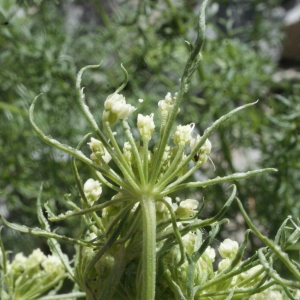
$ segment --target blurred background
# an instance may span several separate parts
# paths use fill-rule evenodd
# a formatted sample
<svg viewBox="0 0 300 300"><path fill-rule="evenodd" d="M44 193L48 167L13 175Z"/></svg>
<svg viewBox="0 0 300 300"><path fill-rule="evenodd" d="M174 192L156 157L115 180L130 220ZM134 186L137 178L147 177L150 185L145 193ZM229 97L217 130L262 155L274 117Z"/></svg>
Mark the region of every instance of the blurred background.
<svg viewBox="0 0 300 300"><path fill-rule="evenodd" d="M63 143L75 146L91 129L78 110L76 99L75 81L77 72L86 65L102 63L100 67L86 72L83 78L87 102L96 119L100 123L104 100L122 83L123 75L119 64L123 63L129 74L129 81L123 93L130 104L137 105L139 99L145 99L136 112L155 113L155 120L159 121L156 104L169 92L173 93L177 91L188 51L185 40L193 43L195 39L198 14L202 1L190 0L143 0L139 1L69 0L60 1L32 0L1 0L0 9L0 213L10 221L31 227L39 226L36 214L36 200L40 185L44 182L42 200L48 203L56 214L69 209L65 203L64 194L71 194L70 198L80 201L71 168L71 157L45 144L34 132L29 122L28 109L35 96L42 93L36 107L35 117L37 123L43 131ZM195 181L258 168L277 167L279 172L262 175L238 182L238 196L243 202L250 216L264 233L273 238L283 220L289 215L298 218L300 209L299 161L300 149L299 139L300 127L300 3L296 1L221 0L210 1L207 10L207 37L202 54L203 60L193 77L177 122L183 124L194 122L200 134L216 119L238 106L259 100L255 106L239 113L211 136L212 148L211 158L216 166L215 170L209 161L195 174ZM228 184L192 190L190 195L180 194L172 195L181 199L192 198L200 201L204 198L207 204L202 219L215 214L225 202L229 195ZM6 249L28 255L33 248L40 247L45 253L49 251L45 240L17 233L6 228L2 234ZM235 203L230 209L227 216L232 221L221 229L220 238L230 237L242 242L245 225ZM59 226L58 233L77 236L82 232L77 219L70 218L68 222L54 223L53 229ZM93 172L79 161L78 166L83 182L93 176ZM62 249L70 255L74 253L73 245L64 244ZM260 242L252 238L249 251L254 251ZM112 192L104 190L101 201L109 200ZM82 150L88 156L90 151L86 145Z"/></svg>

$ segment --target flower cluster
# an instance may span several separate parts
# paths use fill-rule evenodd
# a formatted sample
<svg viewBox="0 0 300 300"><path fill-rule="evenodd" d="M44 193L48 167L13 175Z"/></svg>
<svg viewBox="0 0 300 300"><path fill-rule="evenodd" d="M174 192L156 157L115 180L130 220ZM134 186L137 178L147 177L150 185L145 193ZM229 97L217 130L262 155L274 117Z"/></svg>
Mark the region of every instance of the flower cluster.
<svg viewBox="0 0 300 300"><path fill-rule="evenodd" d="M91 160L92 160L101 166L102 162L107 163L111 160L111 156L110 155L104 146L102 142L92 137L90 143L88 143L92 152L90 156Z"/></svg>
<svg viewBox="0 0 300 300"><path fill-rule="evenodd" d="M58 285L67 275L65 272L61 259L54 255L45 256L40 249L36 249L27 257L20 253L16 254L12 262L2 259L1 269L7 272L3 278L5 286L0 293L0 297L2 300L15 299L20 299L29 300L34 299ZM3 259L3 254L1 251L1 256Z"/></svg>
<svg viewBox="0 0 300 300"><path fill-rule="evenodd" d="M85 182L84 187L84 193L88 201L91 205L96 201L98 200L102 192L102 188L100 183L99 182L92 179L89 179Z"/></svg>
<svg viewBox="0 0 300 300"><path fill-rule="evenodd" d="M104 104L103 120L108 121L111 125L115 124L118 119L124 119L128 117L131 113L135 111L135 107L129 104L127 104L124 96L116 93L115 94L109 95L106 100Z"/></svg>

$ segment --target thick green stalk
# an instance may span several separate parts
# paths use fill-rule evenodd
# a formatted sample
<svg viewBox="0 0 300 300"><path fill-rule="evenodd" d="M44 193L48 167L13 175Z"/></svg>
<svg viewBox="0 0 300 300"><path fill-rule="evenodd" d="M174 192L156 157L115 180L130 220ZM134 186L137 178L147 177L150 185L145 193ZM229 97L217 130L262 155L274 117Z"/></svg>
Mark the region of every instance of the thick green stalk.
<svg viewBox="0 0 300 300"><path fill-rule="evenodd" d="M155 203L154 198L150 195L144 194L141 199L141 203L143 222L143 237L142 260L142 296L138 299L145 300L155 300L155 290L156 268L156 214Z"/></svg>

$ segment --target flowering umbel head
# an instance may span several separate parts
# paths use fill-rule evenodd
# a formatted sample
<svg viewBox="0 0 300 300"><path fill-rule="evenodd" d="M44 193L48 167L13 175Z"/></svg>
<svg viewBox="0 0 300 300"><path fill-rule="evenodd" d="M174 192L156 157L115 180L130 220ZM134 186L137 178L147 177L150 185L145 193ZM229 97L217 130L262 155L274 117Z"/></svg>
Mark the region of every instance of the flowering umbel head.
<svg viewBox="0 0 300 300"><path fill-rule="evenodd" d="M219 252L222 257L222 258L226 259L227 258L233 259L235 256L238 250L238 244L237 242L232 240L228 238L221 243L218 249Z"/></svg>
<svg viewBox="0 0 300 300"><path fill-rule="evenodd" d="M177 145L179 145L180 144L185 146L186 145L190 142L191 138L191 133L195 126L195 124L193 123L188 125L182 126L183 125L178 125L176 130L173 136L174 143Z"/></svg>
<svg viewBox="0 0 300 300"><path fill-rule="evenodd" d="M45 292L49 292L55 295L55 288L59 283L61 284L66 275L64 266L61 259L54 255L45 256L40 249L35 249L28 258L22 254L24 253L17 253L12 261L7 258L5 261L5 266L2 264L3 260L0 261L1 268L5 279L1 282L0 296L0 300L19 299L29 300L34 299L39 299ZM4 253L5 257L6 253Z"/></svg>
<svg viewBox="0 0 300 300"><path fill-rule="evenodd" d="M211 151L212 146L210 141L208 140L210 139L206 139L204 143L197 152L195 156L194 155L194 160L198 162L203 163L207 161L207 156ZM202 137L198 134L195 135L197 136L193 136L190 141L190 148L192 152L195 149L201 138Z"/></svg>
<svg viewBox="0 0 300 300"><path fill-rule="evenodd" d="M111 159L111 157L107 150L104 146L102 142L92 137L91 140L90 144L89 142L88 144L92 152L90 156L91 160L92 160L98 164L101 165L103 162L108 164Z"/></svg>
<svg viewBox="0 0 300 300"><path fill-rule="evenodd" d="M138 114L137 123L137 127L143 139L150 140L155 128L155 125L153 119L154 114L153 113L145 116L141 114Z"/></svg>
<svg viewBox="0 0 300 300"><path fill-rule="evenodd" d="M102 188L100 183L98 182L100 181L96 181L93 179L89 179L85 182L84 187L84 192L86 197L88 201L91 205L96 201L98 200L102 192Z"/></svg>
<svg viewBox="0 0 300 300"><path fill-rule="evenodd" d="M103 121L108 121L110 125L114 125L118 119L124 119L128 117L131 113L135 111L135 107L129 104L127 104L124 96L120 94L115 93L108 96L104 104Z"/></svg>

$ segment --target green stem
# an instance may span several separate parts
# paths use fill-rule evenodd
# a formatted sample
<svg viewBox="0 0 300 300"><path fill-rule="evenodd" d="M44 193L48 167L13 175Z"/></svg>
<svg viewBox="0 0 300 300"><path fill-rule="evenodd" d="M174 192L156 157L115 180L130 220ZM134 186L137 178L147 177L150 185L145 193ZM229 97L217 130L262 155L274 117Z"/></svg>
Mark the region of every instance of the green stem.
<svg viewBox="0 0 300 300"><path fill-rule="evenodd" d="M140 178L141 183L144 184L145 184L145 177L143 172L141 159L139 154L138 149L136 145L129 126L128 122L125 120L123 120L122 123L121 123L124 130L125 136L126 136L128 141L132 148L133 153L135 157L135 161L137 166Z"/></svg>
<svg viewBox="0 0 300 300"><path fill-rule="evenodd" d="M160 190L171 180L170 177L174 170L178 165L180 160L183 160L182 153L183 155L185 145L183 144L185 143L180 143L175 157L173 161L168 169L161 179L160 179L156 185L156 187L159 191ZM171 178L173 178L172 176Z"/></svg>
<svg viewBox="0 0 300 300"><path fill-rule="evenodd" d="M128 181L134 190L136 191L140 188L139 187L136 183L137 180L134 174L131 169L129 164L125 159L117 143L109 125L109 122L103 122L104 127L108 134L115 151L116 151L117 155L115 159L114 159L116 163L122 172L124 176Z"/></svg>
<svg viewBox="0 0 300 300"><path fill-rule="evenodd" d="M148 147L149 139L147 138L143 138L143 170L146 183L147 181L148 183Z"/></svg>
<svg viewBox="0 0 300 300"><path fill-rule="evenodd" d="M140 299L145 300L155 300L155 295L156 263L156 215L155 202L153 197L149 195L143 195L141 199L141 204L143 220L143 237L142 260L142 295Z"/></svg>

